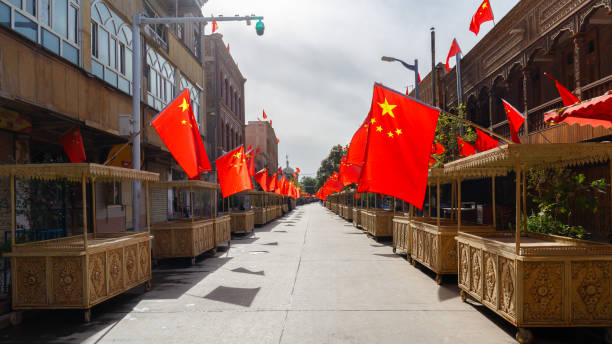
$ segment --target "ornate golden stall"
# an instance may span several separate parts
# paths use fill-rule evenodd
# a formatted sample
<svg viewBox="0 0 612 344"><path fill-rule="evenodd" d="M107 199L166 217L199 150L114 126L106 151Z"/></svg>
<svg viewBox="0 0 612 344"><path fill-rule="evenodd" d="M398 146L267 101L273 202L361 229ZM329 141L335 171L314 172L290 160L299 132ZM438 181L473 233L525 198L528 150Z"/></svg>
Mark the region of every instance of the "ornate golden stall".
<svg viewBox="0 0 612 344"><path fill-rule="evenodd" d="M576 143L572 144L524 144L506 145L446 164L445 171L461 173L465 169L474 168L514 170L515 176L515 232L461 233L457 236L459 275L458 281L463 301L471 296L518 328L517 341L528 342L532 337L528 327L564 327L583 326L612 327L612 245L551 235L531 233L526 230L526 182L525 173L527 169L558 168L610 161L612 156L612 143ZM612 164L609 172L612 179Z"/></svg>
<svg viewBox="0 0 612 344"><path fill-rule="evenodd" d="M154 236L152 254L154 259L179 258L191 258L191 263L195 265L195 258L205 252L215 249L215 234L214 230L216 193L219 188L218 184L195 180L180 180L155 183L154 188L173 191L173 213L177 214L182 213L183 218L175 218L167 221L154 223L151 228ZM202 191L209 191L209 205L208 214L205 215L204 199ZM179 206L179 195L185 195L186 204L183 208ZM151 209L154 210L167 211L168 203L161 202L155 206L167 209Z"/></svg>
<svg viewBox="0 0 612 344"><path fill-rule="evenodd" d="M11 323L19 324L22 310L51 309L84 309L84 321L89 322L91 318L91 307L135 287L144 283L147 290L151 288L151 240L149 214L149 183L158 181L159 175L155 173L93 164L82 163L78 164L46 164L0 165L0 176L10 178L11 230L11 252L4 255L11 258L12 280L12 306L15 311L11 316ZM78 214L82 223L82 234L57 239L16 243L16 198L28 180L65 181L81 184L81 200L82 214ZM144 188L146 216L146 232L129 232L97 233L96 228L96 182L120 182L122 181L144 181ZM91 189L88 197L88 182ZM87 231L91 223L92 232ZM88 198L91 202L88 209Z"/></svg>
<svg viewBox="0 0 612 344"><path fill-rule="evenodd" d="M230 197L231 233L246 233L254 230L254 222L255 212L251 204L253 200L253 191L246 191ZM242 200L243 206L236 210L232 208L233 205L231 200L234 196L238 197L249 198L249 202L246 202L246 198Z"/></svg>
<svg viewBox="0 0 612 344"><path fill-rule="evenodd" d="M457 254L455 238L458 232L482 233L494 231L494 226L488 225L481 225L462 220L461 180L484 178L488 173L494 177L506 174L507 169L490 169L486 171L474 168L464 169L461 173L444 171L440 168L429 169L428 184L436 184L436 217L432 219L430 209L427 217L411 217L408 226L408 235L409 241L407 245L410 250L410 259L413 264L419 263L436 273L436 283L441 284L443 275L454 275L458 274L457 265ZM441 218L440 185L452 183L450 218ZM413 213L412 205L409 212ZM493 189L493 200L495 195Z"/></svg>
<svg viewBox="0 0 612 344"><path fill-rule="evenodd" d="M382 237L392 237L393 233L392 221L393 219L393 209L383 209L385 196L381 195L383 204L377 201L377 194L367 194L366 201L368 209L362 210L362 225L369 234L377 240ZM373 195L373 202L370 202L372 197Z"/></svg>

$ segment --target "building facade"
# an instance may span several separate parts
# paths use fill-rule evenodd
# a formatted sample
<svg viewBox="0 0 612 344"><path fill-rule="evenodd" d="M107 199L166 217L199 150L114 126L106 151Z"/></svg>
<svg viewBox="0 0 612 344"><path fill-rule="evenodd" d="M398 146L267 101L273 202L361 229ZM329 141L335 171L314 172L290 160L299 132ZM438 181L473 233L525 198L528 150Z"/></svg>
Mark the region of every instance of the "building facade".
<svg viewBox="0 0 612 344"><path fill-rule="evenodd" d="M522 0L485 35L461 60L463 94L460 102L466 105L466 114L468 119L510 139L509 125L501 100L505 99L528 118L519 132L521 143L572 143L590 140L601 141L612 139L612 130L598 127L561 124L552 126L544 123L544 114L554 109L562 108L563 104L554 83L543 74L548 73L584 101L612 90L612 0ZM453 113L458 105L456 72L454 67L448 74L442 64L438 64L433 73L428 74L420 84L419 99L442 108ZM589 230L594 238L606 241L612 231L610 227L612 211L609 194L600 198L598 217L587 212L574 214L575 220ZM581 172L590 180L601 178L610 179L609 164L586 166ZM507 177L498 187L498 205L507 202L513 202L512 181ZM478 197L478 187L466 188L466 192L474 191L473 197ZM437 80L435 98L432 89L432 78Z"/></svg>
<svg viewBox="0 0 612 344"><path fill-rule="evenodd" d="M76 126L81 131L88 162L104 163L113 147L127 142L128 137L120 136L119 116L132 114L132 58L133 54L131 20L135 13L144 13L151 17L184 16L201 16L201 8L206 0L143 0L131 1L109 0L0 0L0 163L68 162L60 142L60 136ZM203 136L207 130L204 114L203 24L185 24L181 25L149 25L141 28L142 73L141 138L143 169L160 173L162 179L182 178L182 172L150 125L152 118L186 87L190 90L193 110ZM101 231L131 228L132 191L131 186L113 183L98 183L95 195L113 205L96 210L97 228ZM78 203L70 204L63 211L67 220L78 216ZM113 165L131 166L131 153L124 161L112 161ZM164 220L167 212L152 213L152 221ZM7 229L6 213L0 215L0 229ZM153 192L152 200L167 198L167 193ZM142 222L144 223L144 206L140 206ZM142 195L139 203L145 204ZM27 228L27 220L22 225Z"/></svg>
<svg viewBox="0 0 612 344"><path fill-rule="evenodd" d="M246 127L246 146L251 145L255 149L259 149L260 151L257 155L255 161L255 169L258 171L264 168L268 168L269 173L274 173L278 168L278 142L273 128L268 121L249 121Z"/></svg>
<svg viewBox="0 0 612 344"><path fill-rule="evenodd" d="M232 150L245 143L245 132L244 85L246 81L232 57L224 42L221 34L216 33L205 36L205 64L207 104L207 122L209 127L208 144L211 148L208 152L211 162L227 152Z"/></svg>

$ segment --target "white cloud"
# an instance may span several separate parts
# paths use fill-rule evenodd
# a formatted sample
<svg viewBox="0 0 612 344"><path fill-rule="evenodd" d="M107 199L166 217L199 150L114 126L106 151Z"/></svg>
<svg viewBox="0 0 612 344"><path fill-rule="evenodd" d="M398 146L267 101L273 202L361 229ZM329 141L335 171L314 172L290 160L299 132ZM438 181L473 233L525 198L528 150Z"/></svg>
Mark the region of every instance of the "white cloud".
<svg viewBox="0 0 612 344"><path fill-rule="evenodd" d="M254 23L249 28L243 23L218 23L225 42L230 44L231 52L247 81L245 88L246 120L256 120L263 108L271 118L279 140L279 161L284 165L285 155L289 155L290 165L300 167L303 175L316 173L322 159L326 157L333 144L347 144L369 110L373 82L379 82L399 90L414 84L414 75L399 64L380 62L381 55L393 56L411 62L418 57L421 77L425 76L431 69L430 41L430 27L436 27L436 58L439 63L444 61L452 40L455 36L465 54L492 28L492 23L484 23L478 38L468 31L470 19L482 0L441 1L388 0L210 0L203 8L204 15L223 15L227 16L253 14L263 16L266 29L264 36L260 37L255 34ZM519 0L492 0L492 7L496 18L502 18ZM210 24L205 32L210 34Z"/></svg>

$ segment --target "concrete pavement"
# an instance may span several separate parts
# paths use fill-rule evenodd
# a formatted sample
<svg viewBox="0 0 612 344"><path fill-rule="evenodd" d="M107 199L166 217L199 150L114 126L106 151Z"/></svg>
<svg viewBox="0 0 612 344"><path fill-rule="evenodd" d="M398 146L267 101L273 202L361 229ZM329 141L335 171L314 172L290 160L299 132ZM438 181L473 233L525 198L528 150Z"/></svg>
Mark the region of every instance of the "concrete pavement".
<svg viewBox="0 0 612 344"><path fill-rule="evenodd" d="M20 326L0 331L0 342L113 343L436 343L514 343L514 329L478 304L461 302L456 282L449 279L441 286L436 285L431 274L411 266L404 258L393 254L390 244L381 244L370 239L362 232L318 204L311 204L298 208L286 216L256 230L253 235L233 238L230 250L199 259L196 265L189 266L188 261L164 263L154 270L153 290L145 294L141 287L93 308L92 323L82 324L80 311L51 311L34 313Z"/></svg>

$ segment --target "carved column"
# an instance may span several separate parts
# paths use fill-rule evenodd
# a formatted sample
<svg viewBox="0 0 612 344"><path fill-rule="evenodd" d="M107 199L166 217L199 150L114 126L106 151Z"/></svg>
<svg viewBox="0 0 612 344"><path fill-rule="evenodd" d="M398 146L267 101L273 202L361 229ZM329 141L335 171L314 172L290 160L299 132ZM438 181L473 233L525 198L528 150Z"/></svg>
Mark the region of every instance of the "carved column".
<svg viewBox="0 0 612 344"><path fill-rule="evenodd" d="M574 49L574 70L575 88L575 92L578 98L582 98L582 88L586 83L586 59L585 38L583 33L578 33L573 37Z"/></svg>
<svg viewBox="0 0 612 344"><path fill-rule="evenodd" d="M531 70L528 68L524 68L522 71L523 78L522 83L523 81L523 102L524 114L526 118L524 125L524 134L528 136L529 130L529 126L528 103L528 89L529 82L531 78Z"/></svg>
<svg viewBox="0 0 612 344"><path fill-rule="evenodd" d="M494 107L495 93L493 89L494 85L489 91L489 130L493 130L492 125L493 127L493 113Z"/></svg>

